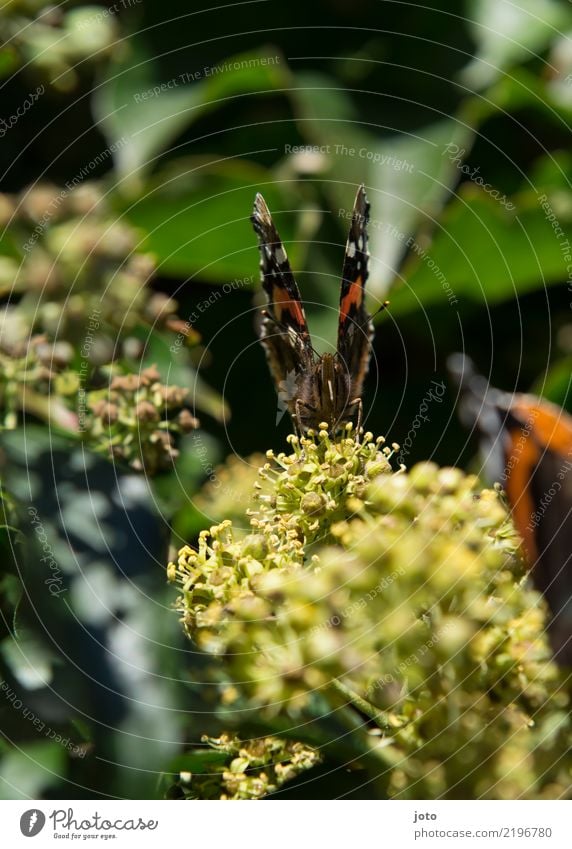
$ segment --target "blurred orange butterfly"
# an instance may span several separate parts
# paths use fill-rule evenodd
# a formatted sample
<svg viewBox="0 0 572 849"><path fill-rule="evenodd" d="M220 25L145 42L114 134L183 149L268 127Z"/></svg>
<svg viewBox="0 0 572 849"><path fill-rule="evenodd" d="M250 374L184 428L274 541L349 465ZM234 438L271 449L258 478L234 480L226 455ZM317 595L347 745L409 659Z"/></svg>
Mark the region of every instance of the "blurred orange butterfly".
<svg viewBox="0 0 572 849"><path fill-rule="evenodd" d="M545 597L552 613L549 632L556 658L560 664L572 665L572 416L556 405L533 395L503 392L490 386L484 377L478 374L469 358L456 353L448 361L449 371L459 390L459 411L463 424L478 431L485 474L490 480L501 484L506 493L515 525L522 537L534 584Z"/></svg>

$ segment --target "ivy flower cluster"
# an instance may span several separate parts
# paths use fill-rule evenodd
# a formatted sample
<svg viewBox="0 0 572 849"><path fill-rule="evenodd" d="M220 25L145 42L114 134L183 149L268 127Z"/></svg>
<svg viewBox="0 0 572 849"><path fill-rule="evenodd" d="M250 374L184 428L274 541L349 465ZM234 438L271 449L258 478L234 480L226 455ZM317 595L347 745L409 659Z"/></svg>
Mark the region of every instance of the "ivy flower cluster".
<svg viewBox="0 0 572 849"><path fill-rule="evenodd" d="M276 792L287 783L320 762L318 751L307 745L271 736L242 741L236 734L224 733L218 738L203 737L203 743L209 747L206 752L199 750L188 756L189 765L196 764L198 768L195 772L185 770L180 773L178 782L171 794L188 799L255 800Z"/></svg>
<svg viewBox="0 0 572 849"><path fill-rule="evenodd" d="M70 9L40 0L14 0L0 10L0 38L5 45L4 74L12 73L21 66L32 66L35 74L61 91L70 91L78 85L81 75L77 68L85 63L91 68L102 64L114 48L120 32L117 18L106 9L91 5Z"/></svg>
<svg viewBox="0 0 572 849"><path fill-rule="evenodd" d="M89 183L75 187L36 186L17 196L0 195L0 225L6 225L6 242L11 248L10 254L0 257L0 291L9 297L0 311L0 414L3 427L14 429L26 413L63 429L71 436L85 439L90 448L152 474L167 468L177 455L176 437L195 429L199 423L189 409L189 392L177 386L164 384L156 367L140 369L145 342L177 333L191 349L200 337L177 316L178 302L151 287L154 270L153 257L138 252L139 235L135 229L114 217L97 185ZM190 349L180 363L187 371L188 385L194 385ZM202 390L198 387L194 399L200 407Z"/></svg>
<svg viewBox="0 0 572 849"><path fill-rule="evenodd" d="M92 447L105 453L110 452L113 458L126 463L136 470L142 470L151 475L168 468L179 454L174 442L174 434L185 434L198 427L198 421L191 413L187 406L190 401L190 391L174 385L167 386L160 382L160 375L156 367L152 366L137 374L118 375L111 378L109 386L102 390L91 392L89 396L90 418L86 435Z"/></svg>
<svg viewBox="0 0 572 849"><path fill-rule="evenodd" d="M271 725L282 718L323 717L336 710L346 717L358 759L375 773L381 795L398 798L477 797L502 798L551 798L565 794L570 785L570 766L559 755L571 745L565 719L569 700L546 638L544 603L528 582L518 539L498 491L480 489L476 477L426 462L395 473L390 459L397 448L367 434L358 443L350 429L343 438L333 440L325 429L290 441L292 454L269 455L262 469L257 509L249 514L251 533L237 536L227 520L200 534L197 550L186 545L168 568L168 577L180 586L178 605L186 633L202 651L212 656L212 674L228 684L239 705L247 704Z"/></svg>

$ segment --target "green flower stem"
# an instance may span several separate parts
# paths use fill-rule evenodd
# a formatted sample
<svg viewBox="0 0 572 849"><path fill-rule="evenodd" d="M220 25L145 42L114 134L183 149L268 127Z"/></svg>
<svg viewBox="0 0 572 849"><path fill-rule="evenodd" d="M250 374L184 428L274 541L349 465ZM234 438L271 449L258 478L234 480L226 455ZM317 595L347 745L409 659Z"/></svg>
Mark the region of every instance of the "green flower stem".
<svg viewBox="0 0 572 849"><path fill-rule="evenodd" d="M374 721L380 729L389 731L394 729L390 722L389 717L387 713L376 708L373 704L356 693L338 679L333 679L330 684L331 691L341 695L352 705L363 714Z"/></svg>

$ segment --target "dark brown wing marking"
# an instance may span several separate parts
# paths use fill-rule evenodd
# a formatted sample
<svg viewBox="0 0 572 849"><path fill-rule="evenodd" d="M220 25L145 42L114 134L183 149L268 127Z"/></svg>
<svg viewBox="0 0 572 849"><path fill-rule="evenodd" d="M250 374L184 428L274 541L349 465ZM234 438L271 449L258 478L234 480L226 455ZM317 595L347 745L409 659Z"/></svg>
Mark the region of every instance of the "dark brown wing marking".
<svg viewBox="0 0 572 849"><path fill-rule="evenodd" d="M365 289L368 273L368 256L367 228L370 207L363 184L358 190L355 200L343 267L340 300L337 351L352 378L351 395L356 398L361 396L363 381L368 371L374 327L365 305Z"/></svg>
<svg viewBox="0 0 572 849"><path fill-rule="evenodd" d="M293 329L303 344L311 348L311 344L305 316L301 301L300 293L291 270L287 255L262 194L257 194L251 220L258 236L261 255L261 273L263 287L268 295L269 303L268 311L277 324L283 325L286 330Z"/></svg>
<svg viewBox="0 0 572 849"><path fill-rule="evenodd" d="M295 388L297 376L307 373L313 361L313 354L310 337L298 287L296 283L284 248L267 206L261 194L257 194L251 219L258 237L261 256L260 268L263 287L268 296L268 308L264 311L260 334L267 356L272 375L279 393L284 385ZM295 392L291 391L288 406L292 410L295 403Z"/></svg>

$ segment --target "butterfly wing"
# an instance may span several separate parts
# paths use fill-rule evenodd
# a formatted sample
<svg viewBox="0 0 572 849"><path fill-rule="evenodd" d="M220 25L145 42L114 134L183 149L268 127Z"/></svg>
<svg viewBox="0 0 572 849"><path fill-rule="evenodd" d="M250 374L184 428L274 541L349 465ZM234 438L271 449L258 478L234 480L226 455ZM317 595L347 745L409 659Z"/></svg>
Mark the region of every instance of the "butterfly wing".
<svg viewBox="0 0 572 849"><path fill-rule="evenodd" d="M268 305L263 314L260 336L278 392L286 395L285 399L291 413L295 412L296 388L298 376L308 373L313 361L313 350L298 287L296 283L284 248L267 206L261 194L257 194L251 219L258 238L261 256L260 262L262 285L268 297Z"/></svg>
<svg viewBox="0 0 572 849"><path fill-rule="evenodd" d="M559 663L572 665L572 418L559 407L535 396L505 393L488 386L487 381L475 371L471 361L461 355L455 355L448 360L449 372L459 388L461 418L467 426L475 427L479 433L487 478L501 482L506 491L514 523L523 539L535 586L545 596L552 614L549 629L552 644Z"/></svg>
<svg viewBox="0 0 572 849"><path fill-rule="evenodd" d="M365 285L367 280L369 256L367 238L370 205L367 199L363 184L358 190L353 208L351 225L346 246L341 285L337 348L338 354L351 378L351 398L360 398L364 380L368 370L374 329L371 317L365 306Z"/></svg>
<svg viewBox="0 0 572 849"><path fill-rule="evenodd" d="M507 425L515 458L506 485L507 495L512 505L515 523L523 537L533 570L532 575L536 588L544 594L553 616L549 626L552 645L559 661L572 666L572 418L558 406L532 396L516 395L509 410Z"/></svg>
<svg viewBox="0 0 572 849"><path fill-rule="evenodd" d="M507 434L504 429L506 414L501 411L496 403L499 392L490 386L484 376L477 372L471 359L465 355L456 353L450 356L447 361L447 366L451 380L457 389L459 400L457 411L464 426L478 434L480 454L485 478L492 482L499 481L504 483L506 476L506 457L510 452Z"/></svg>

